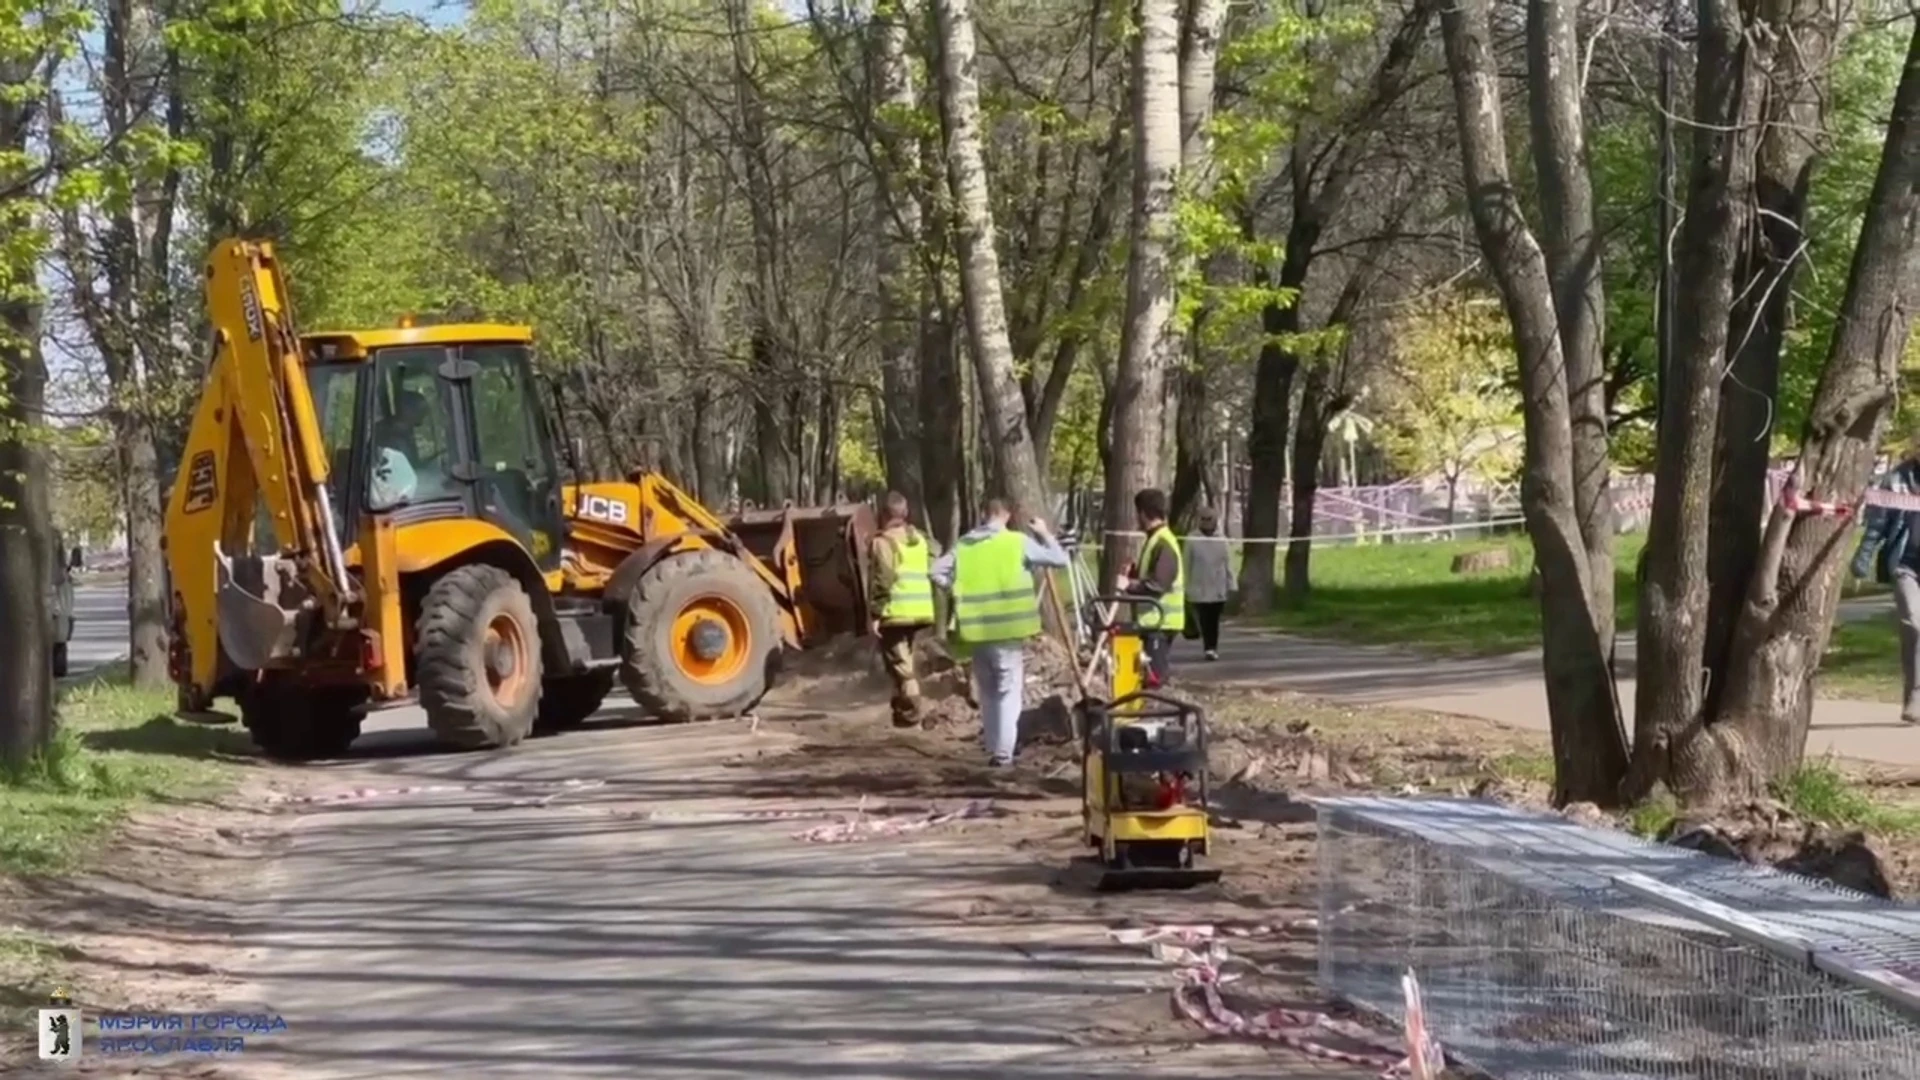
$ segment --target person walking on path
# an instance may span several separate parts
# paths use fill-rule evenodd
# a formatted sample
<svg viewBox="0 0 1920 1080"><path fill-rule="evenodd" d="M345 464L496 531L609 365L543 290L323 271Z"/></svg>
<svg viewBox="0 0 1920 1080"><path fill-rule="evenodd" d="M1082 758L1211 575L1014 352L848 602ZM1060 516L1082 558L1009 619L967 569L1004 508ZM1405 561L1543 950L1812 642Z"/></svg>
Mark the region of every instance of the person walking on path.
<svg viewBox="0 0 1920 1080"><path fill-rule="evenodd" d="M1155 597L1161 601L1161 609L1137 608L1136 623L1142 634L1149 665L1147 686L1152 689L1166 684L1169 674L1171 645L1175 635L1184 628L1186 615L1185 572L1180 544L1168 525L1168 505L1165 493L1151 487L1135 494L1136 521L1145 539L1134 573L1122 575L1119 585L1122 592Z"/></svg>
<svg viewBox="0 0 1920 1080"><path fill-rule="evenodd" d="M1852 561L1852 575L1862 580L1872 573L1877 581L1893 585L1902 669L1902 721L1908 724L1920 724L1920 688L1915 687L1920 675L1920 512L1897 510L1889 507L1867 506L1865 511L1863 535ZM1877 486L1892 492L1920 495L1920 455L1911 452L1884 475Z"/></svg>
<svg viewBox="0 0 1920 1080"><path fill-rule="evenodd" d="M893 726L912 727L920 721L921 696L915 668L915 640L920 631L934 624L935 613L931 571L934 543L910 524L908 499L898 492L889 492L883 503L879 531L871 540L869 551L869 609L873 614L872 628L893 690L891 701Z"/></svg>
<svg viewBox="0 0 1920 1080"><path fill-rule="evenodd" d="M1234 583L1230 562L1230 549L1225 537L1218 535L1219 524L1217 512L1211 506L1200 509L1198 517L1198 534L1187 538L1183 554L1187 576L1186 593L1199 633L1206 660L1214 661L1219 659L1219 633L1223 611L1232 593Z"/></svg>
<svg viewBox="0 0 1920 1080"><path fill-rule="evenodd" d="M956 635L963 649L971 653L971 670L982 717L983 741L992 767L1011 765L1016 750L1018 723L1023 706L1025 642L1043 632L1034 572L1067 567L1070 559L1041 518L1028 520L1026 534L1008 528L1011 512L1006 499L988 499L982 523L957 541L953 550L938 557L932 565L932 582L951 593Z"/></svg>

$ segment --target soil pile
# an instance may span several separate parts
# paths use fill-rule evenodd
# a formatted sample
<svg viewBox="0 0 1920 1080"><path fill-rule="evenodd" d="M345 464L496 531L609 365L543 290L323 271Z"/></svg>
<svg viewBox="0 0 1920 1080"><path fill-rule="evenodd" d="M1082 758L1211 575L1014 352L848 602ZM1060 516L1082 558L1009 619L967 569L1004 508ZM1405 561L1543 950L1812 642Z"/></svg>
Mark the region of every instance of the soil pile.
<svg viewBox="0 0 1920 1080"><path fill-rule="evenodd" d="M1724 858L1738 859L1825 881L1876 897L1891 898L1891 888L1880 858L1868 844L1864 832L1837 829L1823 823L1802 818L1785 805L1769 800L1753 800L1680 816L1660 835L1661 841Z"/></svg>

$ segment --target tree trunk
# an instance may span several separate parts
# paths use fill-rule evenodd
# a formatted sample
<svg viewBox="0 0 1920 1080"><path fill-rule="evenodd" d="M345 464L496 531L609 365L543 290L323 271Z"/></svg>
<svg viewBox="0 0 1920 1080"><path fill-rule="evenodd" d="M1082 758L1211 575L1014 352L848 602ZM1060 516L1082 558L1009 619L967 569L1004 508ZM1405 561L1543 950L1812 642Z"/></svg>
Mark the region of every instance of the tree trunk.
<svg viewBox="0 0 1920 1080"><path fill-rule="evenodd" d="M1100 155L1103 176L1089 212L1088 225L1077 249L1062 311L1079 312L1088 289L1097 283L1097 271L1111 240L1116 207L1120 200L1120 180L1126 171L1119 166L1119 155L1125 144L1125 113L1116 113ZM1045 381L1028 398L1028 414L1038 462L1050 463L1052 438L1073 373L1087 342L1089 329L1076 319L1060 330Z"/></svg>
<svg viewBox="0 0 1920 1080"><path fill-rule="evenodd" d="M53 733L54 688L50 661L48 591L53 569L44 457L41 447L47 374L41 350L41 312L34 300L38 245L16 231L35 227L34 195L20 191L0 204L9 229L6 261L0 268L10 286L0 308L0 510L0 623L8 627L0 640L0 734L0 764L22 765L46 746ZM0 65L0 84L14 93L0 97L0 147L12 162L6 169L14 185L23 185L19 161L26 156L39 104L33 93L42 58L13 56Z"/></svg>
<svg viewBox="0 0 1920 1080"><path fill-rule="evenodd" d="M1509 175L1486 0L1461 0L1440 10L1447 62L1454 94L1468 200L1482 252L1503 297L1518 354L1525 434L1523 507L1542 581L1543 659L1555 761L1555 800L1617 804L1627 750L1615 699L1606 643L1600 641L1589 567L1574 498L1573 442L1566 367L1557 329L1552 284L1544 254L1526 223Z"/></svg>
<svg viewBox="0 0 1920 1080"><path fill-rule="evenodd" d="M969 0L935 0L933 5L940 46L940 98L947 142L945 157L954 203L954 227L969 340L999 482L1025 514L1051 514L1047 485L1040 471L1019 387L1008 329L984 152L974 27Z"/></svg>
<svg viewBox="0 0 1920 1080"><path fill-rule="evenodd" d="M1280 532L1280 505L1287 477L1288 420L1293 381L1300 359L1275 336L1299 330L1297 306L1269 303L1262 311L1262 323L1267 339L1262 343L1255 368L1248 447L1249 469L1243 531L1244 541L1237 593L1243 613L1260 614L1272 609L1275 584L1275 549ZM1294 277L1303 283L1319 231L1318 223L1299 215L1300 201L1296 200L1296 215L1290 226L1281 276L1281 288ZM1269 282L1264 269L1255 268L1255 283L1264 286Z"/></svg>
<svg viewBox="0 0 1920 1080"><path fill-rule="evenodd" d="M1533 162L1539 178L1543 249L1550 277L1566 371L1572 428L1573 501L1587 560L1591 606L1598 636L1611 664L1615 634L1614 509L1610 489L1604 346L1605 297L1602 276L1601 240L1596 221L1582 110L1583 83L1577 29L1578 5L1572 0L1529 0L1528 51Z"/></svg>
<svg viewBox="0 0 1920 1080"><path fill-rule="evenodd" d="M962 508L960 500L960 479L964 453L962 370L958 353L957 308L929 296L922 314L920 347L921 369L920 383L921 471L925 486L925 510L928 530L944 548L949 548L962 531Z"/></svg>
<svg viewBox="0 0 1920 1080"><path fill-rule="evenodd" d="M919 325L916 248L920 241L921 221L919 200L908 187L919 172L917 145L910 132L889 129L879 143L885 150L876 172L875 233L880 310L878 327L882 397L880 417L881 446L889 487L905 495L916 508L922 504L918 351ZM871 29L874 40L876 100L885 115L873 117L874 126L895 124L918 105L908 53L914 0L887 0L875 6Z"/></svg>
<svg viewBox="0 0 1920 1080"><path fill-rule="evenodd" d="M1177 0L1137 0L1132 74L1134 141L1133 197L1126 311L1121 350L1112 391L1114 451L1105 484L1101 578L1111 584L1139 550L1142 538L1129 534L1137 530L1131 503L1137 492L1160 484L1164 377L1179 361L1179 341L1175 326L1175 199L1181 164L1180 29Z"/></svg>
<svg viewBox="0 0 1920 1080"><path fill-rule="evenodd" d="M1788 327L1792 292L1808 239L1803 228L1817 137L1823 129L1827 76L1835 31L1823 0L1767 0L1761 17L1792 28L1793 47L1780 51L1767 94L1765 129L1760 138L1754 182L1759 214L1747 233L1729 329L1732 359L1724 385L1717 430L1708 547L1709 604L1704 662L1708 671L1725 672L1731 639L1760 552L1782 351ZM1723 679L1709 678L1706 708L1711 715L1726 685Z"/></svg>
<svg viewBox="0 0 1920 1080"><path fill-rule="evenodd" d="M1169 495L1170 517L1183 531L1191 524L1192 516L1201 500L1211 457L1209 378L1199 353L1197 335L1204 323L1197 318L1194 325L1196 349L1180 372L1175 415L1175 464L1173 481Z"/></svg>
<svg viewBox="0 0 1920 1080"><path fill-rule="evenodd" d="M1298 417L1294 430L1292 456L1292 509L1289 518L1289 543L1285 559L1284 596L1289 606L1297 606L1304 602L1310 591L1310 565L1320 467L1324 452L1328 419L1348 406L1350 399L1346 394L1332 395L1329 391L1330 374L1326 363L1318 363L1310 367L1302 391Z"/></svg>
<svg viewBox="0 0 1920 1080"><path fill-rule="evenodd" d="M1189 0L1181 23L1178 64L1181 197L1201 203L1211 199L1214 190L1209 125L1213 113L1218 52L1227 5L1223 0ZM1175 467L1170 499L1172 519L1186 524L1206 485L1213 441L1209 422L1211 373L1206 364L1208 352L1201 337L1207 314L1204 309L1195 313L1191 328L1192 344L1176 385ZM1203 272L1207 281L1216 278L1223 269L1218 260L1209 260ZM1176 323L1168 354L1177 357L1183 349Z"/></svg>
<svg viewBox="0 0 1920 1080"><path fill-rule="evenodd" d="M1414 59L1418 56L1436 2L1419 0L1407 11L1374 72L1372 91L1347 131L1327 133L1323 143L1297 137L1289 160L1293 208L1277 287L1296 292L1305 286L1322 232L1345 204L1345 194L1364 162L1367 127L1405 91ZM1249 439L1249 475L1244 531L1246 540L1238 586L1242 609L1255 614L1272 608L1281 499L1287 472L1289 401L1300 358L1270 339L1260 350L1254 378ZM1269 337L1298 332L1301 326L1297 304L1270 304L1263 312L1263 330ZM1272 285L1263 268L1255 267L1256 284ZM1249 239L1254 238L1250 221L1242 221Z"/></svg>
<svg viewBox="0 0 1920 1080"><path fill-rule="evenodd" d="M753 373L753 425L760 470L760 496L764 505L773 509L798 496L802 472L801 445L789 436L788 427L804 414L792 407L795 373L789 370L775 332L785 297L779 268L780 226L767 149L767 120L762 91L756 81L751 6L743 0L728 0L727 10L733 65L733 95L740 142L741 168L747 189L753 262L750 293L750 367Z"/></svg>
<svg viewBox="0 0 1920 1080"><path fill-rule="evenodd" d="M1811 717L1813 673L1825 651L1839 598L1837 578L1851 522L1841 518L1796 514L1775 505L1734 633L1719 707L1706 725L1660 730L1670 762L1667 780L1683 798L1705 801L1756 789L1799 765ZM1809 499L1855 501L1866 486L1898 386L1900 362L1912 333L1915 282L1920 282L1920 25L1915 25L1875 181L1794 474L1795 487Z"/></svg>
<svg viewBox="0 0 1920 1080"><path fill-rule="evenodd" d="M1638 678L1633 769L1627 792L1637 798L1661 780L1692 798L1714 798L1715 781L1701 770L1706 763L1693 756L1674 757L1674 749L1694 741L1707 717L1704 712L1704 662L1708 608L1707 550L1714 447L1737 263L1743 238L1751 222L1755 155L1772 47L1771 34L1746 23L1738 7L1723 0L1701 0L1694 114L1696 125L1685 220L1679 246L1673 356L1661 388L1663 399L1656 457L1656 483L1641 574L1638 620Z"/></svg>

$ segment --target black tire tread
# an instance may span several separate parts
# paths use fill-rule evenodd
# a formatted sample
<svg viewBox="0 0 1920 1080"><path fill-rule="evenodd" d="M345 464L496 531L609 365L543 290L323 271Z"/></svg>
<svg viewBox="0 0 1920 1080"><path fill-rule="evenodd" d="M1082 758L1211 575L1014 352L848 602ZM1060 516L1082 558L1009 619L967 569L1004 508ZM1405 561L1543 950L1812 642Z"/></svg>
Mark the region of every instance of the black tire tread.
<svg viewBox="0 0 1920 1080"><path fill-rule="evenodd" d="M595 713L612 690L616 674L611 668L546 679L544 685L535 726L537 732L559 731L579 726Z"/></svg>
<svg viewBox="0 0 1920 1080"><path fill-rule="evenodd" d="M509 572L490 564L471 564L453 569L436 580L423 601L416 625L416 679L420 704L426 710L429 727L442 742L460 749L485 749L517 745L531 730L542 694L540 675L541 652L537 624L527 592ZM484 671L474 670L471 644L490 599L501 594L503 605L521 617L528 632L535 669L531 698L521 708L510 711L499 708L486 688Z"/></svg>
<svg viewBox="0 0 1920 1080"><path fill-rule="evenodd" d="M290 687L253 687L239 697L242 725L248 730L254 745L268 758L290 763L342 757L360 734L361 718L353 713L366 699L366 693L357 689L314 689Z"/></svg>
<svg viewBox="0 0 1920 1080"><path fill-rule="evenodd" d="M643 709L662 719L679 722L736 717L753 709L772 687L765 663L750 663L732 693L703 701L690 700L674 686L675 667L671 656L656 655L658 620L675 618L679 612L672 600L676 585L695 576L719 584L742 605L757 635L763 635L756 646L777 656L780 648L778 609L771 591L751 568L729 553L709 549L676 554L661 561L640 577L629 599L620 670L621 682Z"/></svg>

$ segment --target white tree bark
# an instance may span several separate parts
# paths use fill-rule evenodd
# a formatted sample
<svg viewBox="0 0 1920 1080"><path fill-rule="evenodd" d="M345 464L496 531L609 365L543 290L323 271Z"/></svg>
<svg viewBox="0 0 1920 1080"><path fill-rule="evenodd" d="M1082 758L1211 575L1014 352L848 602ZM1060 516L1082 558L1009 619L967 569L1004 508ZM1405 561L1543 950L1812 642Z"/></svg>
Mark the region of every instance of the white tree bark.
<svg viewBox="0 0 1920 1080"><path fill-rule="evenodd" d="M946 165L954 200L955 230L970 349L977 377L998 486L1028 514L1052 513L1047 487L1039 471L1016 374L1007 321L984 156L974 25L968 0L934 0L940 40L940 94L946 130Z"/></svg>
<svg viewBox="0 0 1920 1080"><path fill-rule="evenodd" d="M1134 178L1126 313L1123 342L1112 391L1113 449L1106 476L1105 515L1108 536L1103 544L1103 577L1111 581L1138 548L1142 538L1113 536L1134 529L1132 501L1137 491L1160 484L1164 385L1167 371L1177 362L1180 341L1175 329L1176 220L1175 208L1182 158L1179 9L1177 0L1137 0L1133 66Z"/></svg>

